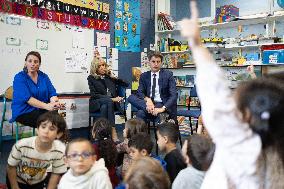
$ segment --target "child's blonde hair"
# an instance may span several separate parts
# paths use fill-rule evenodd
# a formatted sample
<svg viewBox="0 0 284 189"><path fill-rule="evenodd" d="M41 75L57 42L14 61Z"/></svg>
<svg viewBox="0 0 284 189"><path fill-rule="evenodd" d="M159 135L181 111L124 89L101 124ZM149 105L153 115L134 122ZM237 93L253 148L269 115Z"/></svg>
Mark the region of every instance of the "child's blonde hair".
<svg viewBox="0 0 284 189"><path fill-rule="evenodd" d="M154 158L147 157L143 157L132 164L130 168L127 172L125 176L125 180L124 180L129 189L170 189L170 181L168 176L158 161L153 159Z"/></svg>

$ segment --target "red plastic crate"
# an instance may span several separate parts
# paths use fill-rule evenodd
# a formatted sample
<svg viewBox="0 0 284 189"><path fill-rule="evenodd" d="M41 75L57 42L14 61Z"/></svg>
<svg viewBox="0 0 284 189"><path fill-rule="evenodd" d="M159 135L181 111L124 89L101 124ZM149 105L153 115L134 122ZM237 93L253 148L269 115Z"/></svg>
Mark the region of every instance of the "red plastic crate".
<svg viewBox="0 0 284 189"><path fill-rule="evenodd" d="M284 44L275 44L273 45L265 45L261 46L261 49L262 51L267 50L277 50L284 49Z"/></svg>

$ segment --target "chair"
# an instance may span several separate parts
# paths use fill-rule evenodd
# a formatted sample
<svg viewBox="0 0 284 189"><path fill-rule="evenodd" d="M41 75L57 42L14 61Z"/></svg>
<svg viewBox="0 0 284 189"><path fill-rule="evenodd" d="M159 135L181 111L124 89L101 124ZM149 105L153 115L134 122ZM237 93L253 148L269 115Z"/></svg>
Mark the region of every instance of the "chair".
<svg viewBox="0 0 284 189"><path fill-rule="evenodd" d="M190 119L195 118L197 119L196 125L196 129L197 131L198 123L198 119L201 114L201 108L198 104L198 106L193 106L198 109L192 109L191 104L190 106L190 101L191 103L193 97L198 97L196 89L196 86L194 86L194 87L190 89L190 95L189 99L188 108L187 110L178 110L177 112L177 116L181 116L188 117L189 119L190 126L191 132L192 135L193 133L192 120Z"/></svg>
<svg viewBox="0 0 284 189"><path fill-rule="evenodd" d="M125 119L125 123L127 121L126 110L127 106L126 99L126 87L120 86L119 85L117 89L118 94L119 95L117 96L124 97L123 102L122 104L121 102L121 107L123 111L123 113L122 113L119 111L115 111L114 114L117 115L123 115ZM102 117L101 113L98 111L99 112L89 113L89 129L91 129L91 123L97 118ZM90 136L89 136L90 138L92 137Z"/></svg>
<svg viewBox="0 0 284 189"><path fill-rule="evenodd" d="M3 95L3 109L1 122L0 129L0 148L2 148L2 143L3 139L2 134L3 126L5 121L9 121L8 120L6 117L6 113L7 107L6 109L7 103L7 101L9 101L13 100L13 88L11 85L5 92ZM12 136L13 134L13 127L14 123L16 126L16 143L19 139L19 127L23 125L17 122L13 122L12 125ZM35 134L35 128L33 128L33 137ZM11 139L9 138L8 138L6 139Z"/></svg>
<svg viewBox="0 0 284 189"><path fill-rule="evenodd" d="M131 104L131 118L135 117L134 116L138 111L138 109L134 106Z"/></svg>

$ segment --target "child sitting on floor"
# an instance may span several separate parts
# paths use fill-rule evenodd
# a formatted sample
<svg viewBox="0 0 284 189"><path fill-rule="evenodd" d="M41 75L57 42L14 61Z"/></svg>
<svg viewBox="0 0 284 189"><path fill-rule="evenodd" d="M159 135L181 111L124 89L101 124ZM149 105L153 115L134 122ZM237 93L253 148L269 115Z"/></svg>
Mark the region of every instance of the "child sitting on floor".
<svg viewBox="0 0 284 189"><path fill-rule="evenodd" d="M47 188L56 188L60 178L60 175L66 172L67 168L64 163L64 159L63 158L65 150L65 145L61 141L57 140L63 135L67 128L65 120L56 112L48 112L41 115L37 121L38 136L36 136L19 140L13 147L8 159L7 175L8 177L6 180L8 188L33 189L41 189L45 187L45 183L48 183ZM52 171L50 177L48 182L47 170L51 165Z"/></svg>
<svg viewBox="0 0 284 189"><path fill-rule="evenodd" d="M187 140L186 139L182 148L182 153L184 158L187 165L187 168L181 170L175 179L172 186L172 189L187 189L190 185L190 189L200 189L202 183L206 172L208 169L212 161L214 154L215 147L211 140L207 137L195 134L191 136L189 136Z"/></svg>
<svg viewBox="0 0 284 189"><path fill-rule="evenodd" d="M179 133L178 128L175 124L171 123L163 123L158 126L157 135L158 139L157 142L159 149L166 154L164 159L167 164L166 169L169 175L171 181L172 183L179 172L179 171L187 167L186 166L186 165L183 158L181 153L176 147L176 143L178 139Z"/></svg>
<svg viewBox="0 0 284 189"><path fill-rule="evenodd" d="M126 188L133 189L170 189L170 182L169 178L167 174L163 169L159 162L159 161L156 160L152 158L146 157L142 157L136 161L131 165L129 170L126 173L125 179L124 180L126 187Z"/></svg>
<svg viewBox="0 0 284 189"><path fill-rule="evenodd" d="M113 189L108 175L108 171L105 165L104 159L100 159L96 162L96 155L93 148L91 143L86 139L82 138L78 138L73 140L67 145L65 154L66 158L65 160L66 164L71 168L64 174L58 186L58 189Z"/></svg>
<svg viewBox="0 0 284 189"><path fill-rule="evenodd" d="M112 124L107 119L103 118L98 118L94 123L92 130L92 135L94 139L95 142L93 144L94 149L98 159L102 157L105 161L105 164L108 169L111 182L113 186L114 187L118 185L119 181L119 179L116 173L116 167L117 153L116 146L112 138Z"/></svg>
<svg viewBox="0 0 284 189"><path fill-rule="evenodd" d="M128 169L132 161L129 155L129 151L128 142L131 137L139 133L146 133L147 131L147 127L144 121L140 119L134 118L131 119L126 121L125 126L125 130L124 128L123 133L124 141L121 143L116 145L116 146L118 153L124 153L122 169L121 170L121 174L124 178L125 173Z"/></svg>

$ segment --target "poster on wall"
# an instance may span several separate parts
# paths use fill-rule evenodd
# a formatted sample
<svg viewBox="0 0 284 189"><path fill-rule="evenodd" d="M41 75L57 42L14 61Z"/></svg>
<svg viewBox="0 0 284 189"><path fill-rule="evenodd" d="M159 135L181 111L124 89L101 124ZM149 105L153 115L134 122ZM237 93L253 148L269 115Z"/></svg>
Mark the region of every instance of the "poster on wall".
<svg viewBox="0 0 284 189"><path fill-rule="evenodd" d="M69 51L65 51L65 72L68 73L80 73L84 72L87 68L87 53L81 52Z"/></svg>
<svg viewBox="0 0 284 189"><path fill-rule="evenodd" d="M115 7L115 47L119 50L121 51L140 52L140 30L141 26L140 9L140 1L138 0L116 0Z"/></svg>

